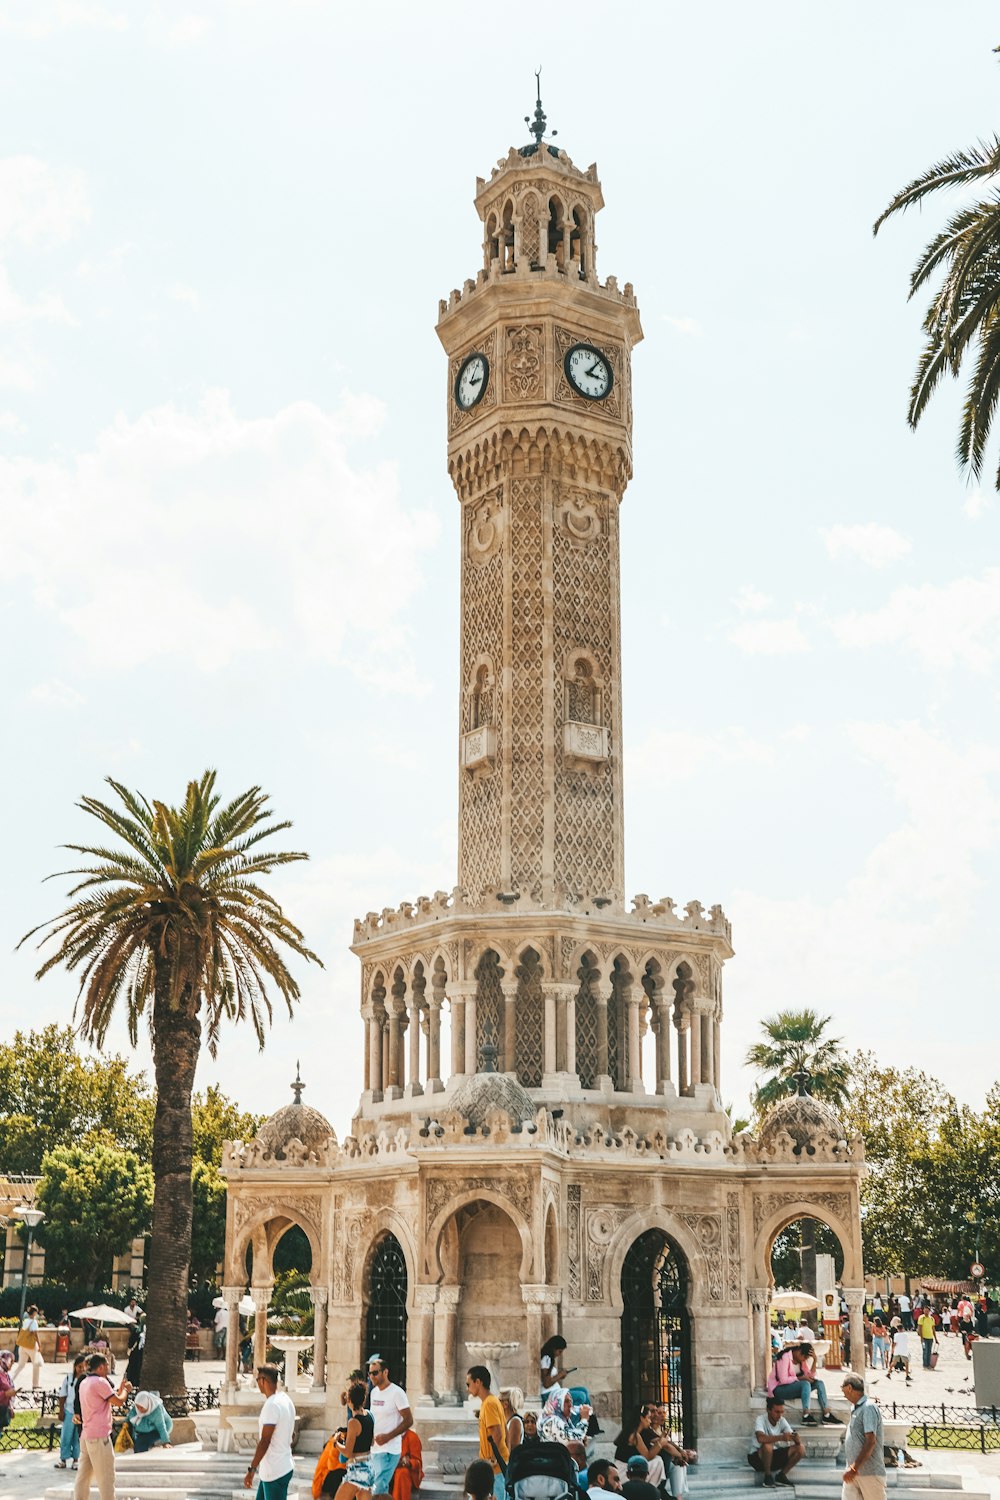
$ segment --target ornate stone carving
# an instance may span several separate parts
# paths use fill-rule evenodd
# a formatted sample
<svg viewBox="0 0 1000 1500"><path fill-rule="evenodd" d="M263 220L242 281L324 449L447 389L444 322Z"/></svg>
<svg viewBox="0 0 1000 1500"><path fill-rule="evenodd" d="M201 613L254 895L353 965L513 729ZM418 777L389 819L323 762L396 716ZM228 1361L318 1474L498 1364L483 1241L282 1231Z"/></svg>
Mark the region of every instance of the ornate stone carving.
<svg viewBox="0 0 1000 1500"><path fill-rule="evenodd" d="M682 1212L677 1216L697 1238L706 1262L709 1297L710 1301L722 1301L724 1297L722 1242L723 1238L722 1215L714 1213L694 1213Z"/></svg>
<svg viewBox="0 0 1000 1500"><path fill-rule="evenodd" d="M604 533L605 526L604 507L602 503L595 501L595 497L585 490L567 489L562 492L562 498L556 509L557 522L570 541L579 547L584 547Z"/></svg>
<svg viewBox="0 0 1000 1500"><path fill-rule="evenodd" d="M602 1302L604 1297L603 1274L608 1248L618 1229L631 1214L633 1210L611 1206L597 1206L587 1211L585 1216L587 1249L587 1302Z"/></svg>
<svg viewBox="0 0 1000 1500"><path fill-rule="evenodd" d="M626 378L626 362L622 346L613 341L602 338L597 342L601 350L613 370L613 384L610 394L600 403L591 402L577 392L566 378L564 367L565 356L572 347L581 341L579 330L571 330L557 325L555 329L557 360L557 374L555 394L555 401L580 408L597 408L599 413L617 419L622 418L624 386Z"/></svg>
<svg viewBox="0 0 1000 1500"><path fill-rule="evenodd" d="M569 1294L572 1300L581 1301L581 1256L580 1243L581 1221L581 1188L579 1184L570 1184L567 1189L567 1253L569 1278Z"/></svg>
<svg viewBox="0 0 1000 1500"><path fill-rule="evenodd" d="M497 403L496 336L495 330L490 330L476 344L465 349L450 360L448 406L450 416L449 431L454 434L481 416L483 412L495 407ZM463 410L454 399L455 382L464 359L473 352L480 352L485 355L489 364L489 375L485 391L479 402L471 409Z"/></svg>
<svg viewBox="0 0 1000 1500"><path fill-rule="evenodd" d="M726 1221L726 1279L727 1301L738 1304L741 1300L741 1272L742 1254L739 1195L731 1191L727 1196Z"/></svg>
<svg viewBox="0 0 1000 1500"><path fill-rule="evenodd" d="M511 402L540 399L543 394L542 376L543 358L543 331L540 325L517 325L506 328L504 364L505 399Z"/></svg>
<svg viewBox="0 0 1000 1500"><path fill-rule="evenodd" d="M476 1191L485 1191L510 1201L525 1219L530 1218L532 1202L532 1187L525 1173L509 1172L499 1176L465 1176L460 1174L452 1177L428 1176L425 1186L426 1223L432 1223L449 1200Z"/></svg>
<svg viewBox="0 0 1000 1500"><path fill-rule="evenodd" d="M480 567L485 565L499 550L502 545L506 521L502 488L498 488L469 506L465 513L467 555L473 564Z"/></svg>
<svg viewBox="0 0 1000 1500"><path fill-rule="evenodd" d="M755 1193L753 1199L753 1219L755 1236L759 1233L764 1222L777 1210L791 1203L802 1203L813 1206L820 1211L817 1216L821 1218L824 1208L842 1223L849 1223L851 1219L851 1198L849 1193L812 1193L804 1186L799 1192L774 1193L765 1195Z"/></svg>

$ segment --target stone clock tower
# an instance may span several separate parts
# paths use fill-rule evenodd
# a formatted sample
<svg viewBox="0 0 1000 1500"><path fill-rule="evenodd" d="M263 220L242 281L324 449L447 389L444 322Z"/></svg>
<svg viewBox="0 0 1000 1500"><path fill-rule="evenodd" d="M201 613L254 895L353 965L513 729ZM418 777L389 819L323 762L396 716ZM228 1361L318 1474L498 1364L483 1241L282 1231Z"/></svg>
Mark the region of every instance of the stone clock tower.
<svg viewBox="0 0 1000 1500"><path fill-rule="evenodd" d="M607 1430L639 1401L665 1401L671 1431L708 1455L743 1454L753 1391L768 1375L770 1252L777 1234L803 1214L825 1221L840 1238L855 1347L860 1347L862 1283L859 1197L863 1152L828 1108L805 1096L779 1102L757 1139L733 1135L721 1096L722 973L733 948L722 907L624 896L618 510L631 473L631 354L643 335L632 287L597 277L596 220L604 204L595 166L582 170L545 140L540 101L529 145L510 150L475 193L484 239L482 269L440 305L449 470L460 504L462 603L457 761L460 817L458 885L366 916L354 924L365 1032L363 1094L345 1140L298 1098L223 1159L229 1182L226 1297L232 1308L229 1386L236 1409L237 1310L250 1246L254 1302L267 1311L274 1244L293 1222L310 1238L318 1346L312 1394L295 1398L321 1435L336 1424L342 1372L378 1349L412 1397L430 1475L463 1472L469 1417L459 1406L467 1365L504 1350L502 1378L535 1397L542 1339L561 1332Z"/></svg>
<svg viewBox="0 0 1000 1500"><path fill-rule="evenodd" d="M437 330L449 357L446 390L449 470L462 507L462 615L459 771L459 885L474 900L487 889L524 896L547 908L586 895L606 905L624 900L618 510L631 470L631 353L643 336L632 286L597 280L596 223L604 202L595 166L582 171L541 139L505 158L487 180L479 179L475 201L483 227L483 268L442 306Z"/></svg>

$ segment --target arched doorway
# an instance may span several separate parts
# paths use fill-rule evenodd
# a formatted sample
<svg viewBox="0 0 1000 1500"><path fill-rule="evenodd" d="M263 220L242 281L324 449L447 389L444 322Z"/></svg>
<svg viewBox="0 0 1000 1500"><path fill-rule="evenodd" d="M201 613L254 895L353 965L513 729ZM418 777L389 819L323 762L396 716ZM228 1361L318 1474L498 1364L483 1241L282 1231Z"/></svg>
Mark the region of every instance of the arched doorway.
<svg viewBox="0 0 1000 1500"><path fill-rule="evenodd" d="M621 1329L623 1423L629 1423L640 1405L649 1401L664 1405L667 1430L674 1441L692 1445L695 1437L692 1395L690 1321L687 1307L688 1271L685 1257L661 1229L646 1230L631 1246L622 1269L623 1307Z"/></svg>
<svg viewBox="0 0 1000 1500"><path fill-rule="evenodd" d="M389 1232L378 1243L374 1250L370 1267L364 1360L377 1353L388 1366L391 1381L406 1388L406 1345L408 1280L405 1259L398 1240Z"/></svg>

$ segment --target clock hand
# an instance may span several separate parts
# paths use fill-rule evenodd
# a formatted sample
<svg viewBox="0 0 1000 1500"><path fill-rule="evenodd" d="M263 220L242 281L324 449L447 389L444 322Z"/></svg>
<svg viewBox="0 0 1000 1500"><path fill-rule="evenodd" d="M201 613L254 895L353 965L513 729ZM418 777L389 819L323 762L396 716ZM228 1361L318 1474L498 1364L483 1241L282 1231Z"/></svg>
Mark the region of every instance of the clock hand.
<svg viewBox="0 0 1000 1500"><path fill-rule="evenodd" d="M482 379L482 375L478 375L474 376L469 377L470 384L475 385L481 383Z"/></svg>

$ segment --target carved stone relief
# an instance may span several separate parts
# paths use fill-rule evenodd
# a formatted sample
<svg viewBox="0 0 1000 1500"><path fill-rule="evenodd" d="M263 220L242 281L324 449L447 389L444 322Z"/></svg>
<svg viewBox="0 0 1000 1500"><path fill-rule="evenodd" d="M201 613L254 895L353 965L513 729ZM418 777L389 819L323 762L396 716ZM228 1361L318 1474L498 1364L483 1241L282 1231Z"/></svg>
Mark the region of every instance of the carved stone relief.
<svg viewBox="0 0 1000 1500"><path fill-rule="evenodd" d="M510 1201L525 1219L530 1218L532 1203L532 1190L530 1181L524 1173L506 1173L501 1176L491 1177L484 1176L428 1177L425 1187L426 1223L432 1223L449 1200L477 1191L487 1191Z"/></svg>
<svg viewBox="0 0 1000 1500"><path fill-rule="evenodd" d="M506 328L504 367L505 399L512 402L540 399L543 394L542 370L543 366L543 331L540 325L517 325Z"/></svg>
<svg viewBox="0 0 1000 1500"><path fill-rule="evenodd" d="M503 502L502 486L470 505L466 512L467 538L467 554L471 563L478 567L484 566L499 550L502 544L506 522L506 514Z"/></svg>
<svg viewBox="0 0 1000 1500"><path fill-rule="evenodd" d="M742 1301L741 1248L739 1194L731 1192L727 1194L726 1224L726 1289L728 1301L738 1303Z"/></svg>
<svg viewBox="0 0 1000 1500"><path fill-rule="evenodd" d="M609 1246L619 1228L631 1215L634 1210L609 1206L600 1206L588 1210L586 1215L587 1269L587 1302L603 1302L603 1274Z"/></svg>
<svg viewBox="0 0 1000 1500"><path fill-rule="evenodd" d="M567 1189L567 1240L569 1293L571 1300L581 1301L581 1252L580 1241L581 1219L581 1188L579 1184L570 1184Z"/></svg>
<svg viewBox="0 0 1000 1500"><path fill-rule="evenodd" d="M618 419L622 416L624 387L626 377L624 351L621 345L604 339L600 341L599 347L611 365L613 373L612 391L602 402L593 402L579 394L570 384L565 375L564 364L565 356L572 347L581 341L580 333L557 325L555 329L556 341L556 372L555 401L582 409L591 409Z"/></svg>
<svg viewBox="0 0 1000 1500"><path fill-rule="evenodd" d="M849 1223L851 1219L851 1201L849 1193L812 1193L805 1186L800 1192L763 1195L755 1194L753 1200L754 1234L758 1234L764 1222L779 1208L792 1203L810 1203L818 1209L825 1208L840 1221Z"/></svg>
<svg viewBox="0 0 1000 1500"><path fill-rule="evenodd" d="M724 1297L722 1244L723 1240L722 1215L712 1213L682 1213L677 1216L695 1236L705 1258L707 1274L709 1299L713 1301L722 1301Z"/></svg>

